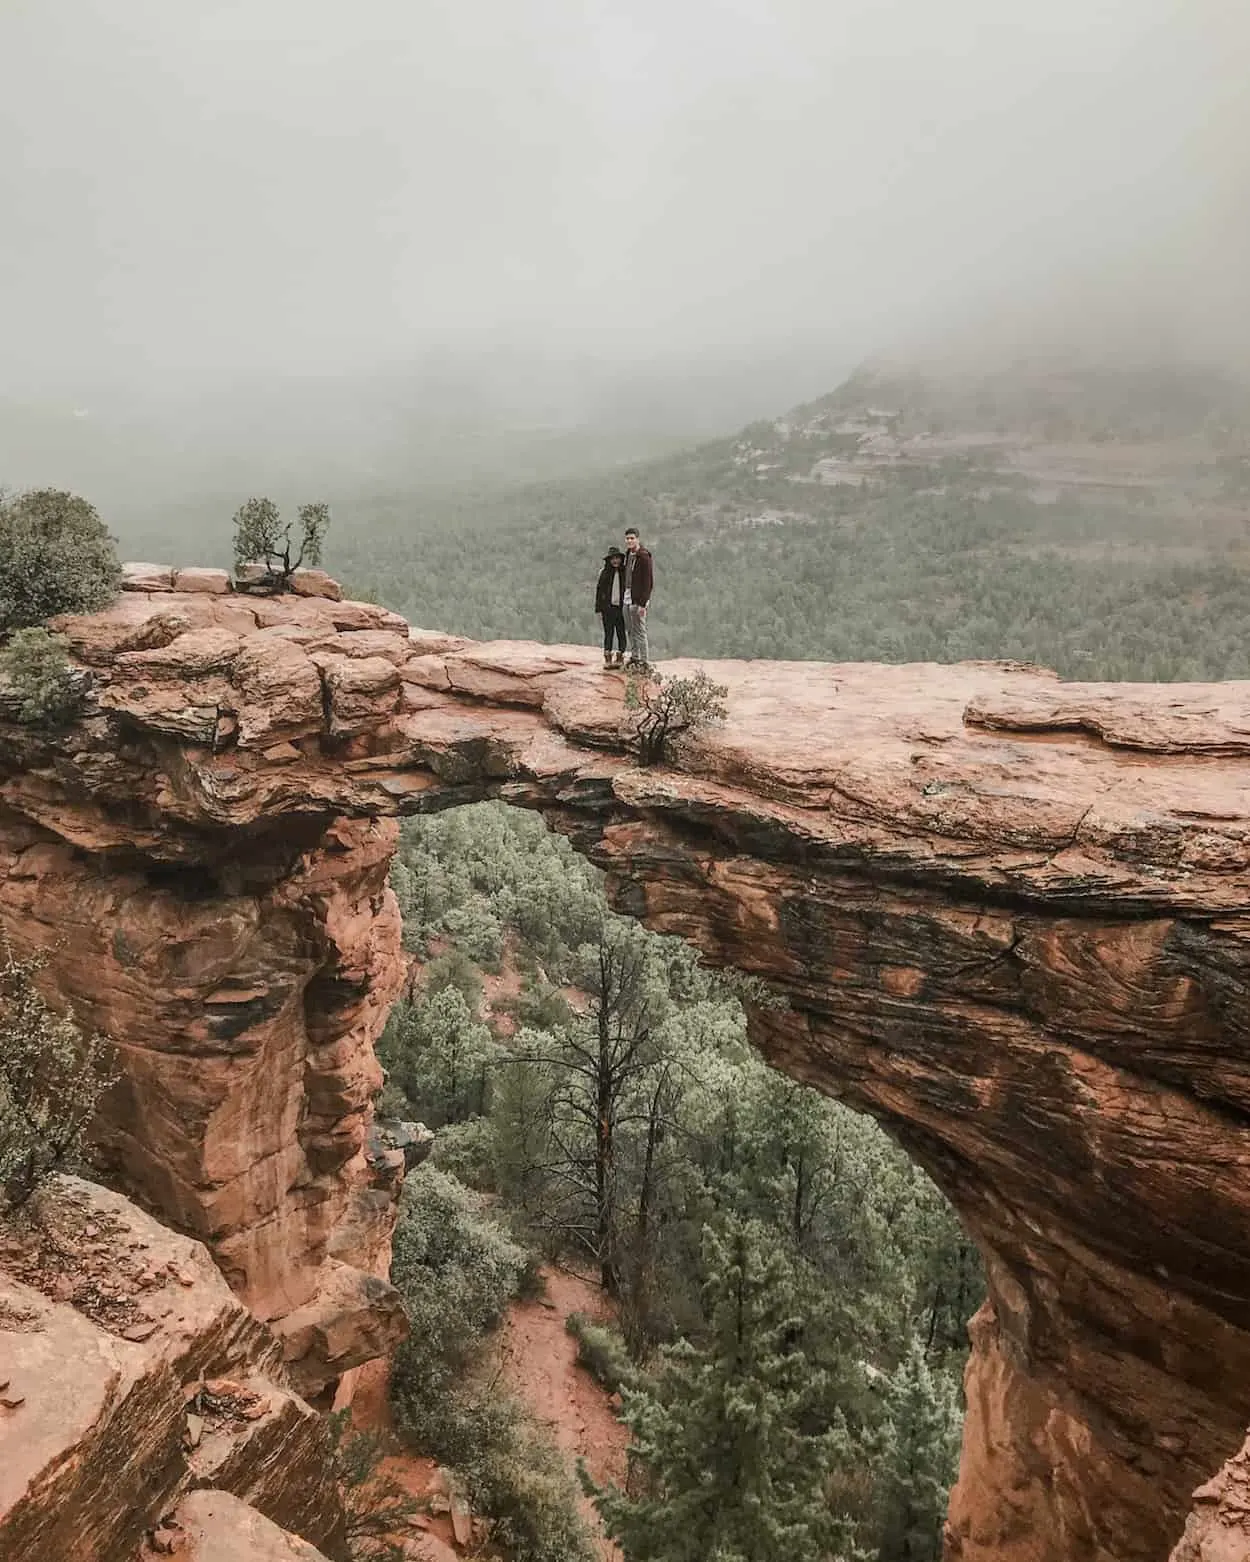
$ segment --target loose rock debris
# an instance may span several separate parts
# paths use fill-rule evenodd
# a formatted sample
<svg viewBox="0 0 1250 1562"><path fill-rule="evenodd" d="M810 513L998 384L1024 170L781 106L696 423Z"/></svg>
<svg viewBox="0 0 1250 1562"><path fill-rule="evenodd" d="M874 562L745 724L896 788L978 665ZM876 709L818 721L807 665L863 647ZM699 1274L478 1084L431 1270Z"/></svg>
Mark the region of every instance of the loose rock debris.
<svg viewBox="0 0 1250 1562"><path fill-rule="evenodd" d="M97 1325L127 1341L141 1343L157 1332L161 1323L145 1309L144 1300L175 1284L190 1288L195 1276L172 1261L156 1261L124 1220L92 1208L82 1193L56 1186L38 1193L27 1208L0 1226L0 1265L7 1274L56 1302L68 1303ZM9 1316L22 1310L0 1302L0 1329L10 1327ZM32 1319L16 1321L16 1328L31 1328Z"/></svg>

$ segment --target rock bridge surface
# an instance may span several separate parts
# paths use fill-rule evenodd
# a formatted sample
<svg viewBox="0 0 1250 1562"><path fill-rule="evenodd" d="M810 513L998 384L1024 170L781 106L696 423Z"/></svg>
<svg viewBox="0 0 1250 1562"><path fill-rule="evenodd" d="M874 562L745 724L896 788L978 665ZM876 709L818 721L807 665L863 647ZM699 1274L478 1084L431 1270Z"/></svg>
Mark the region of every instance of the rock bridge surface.
<svg viewBox="0 0 1250 1562"><path fill-rule="evenodd" d="M238 1294L279 1332L298 1377L311 1391L385 1347L402 1326L385 1278L396 1181L394 1157L369 1148L371 1101L380 1081L372 1045L402 976L397 908L385 880L400 815L491 795L543 810L607 871L618 906L699 946L712 963L763 977L787 1002L751 1015L756 1041L778 1067L877 1116L951 1197L986 1258L991 1298L974 1322L963 1460L948 1527L947 1555L968 1562L1158 1562L1180 1535L1193 1492L1238 1448L1250 1415L1250 789L1250 686L1077 686L1014 664L880 666L750 662L707 664L729 691L729 716L670 768L638 770L625 753L622 686L583 648L469 642L419 631L371 604L177 591L156 571L107 612L61 625L96 683L84 719L55 739L0 721L0 920L16 946L50 948L58 985L121 1045L125 1075L109 1100L100 1137L123 1183L166 1220L207 1241Z"/></svg>

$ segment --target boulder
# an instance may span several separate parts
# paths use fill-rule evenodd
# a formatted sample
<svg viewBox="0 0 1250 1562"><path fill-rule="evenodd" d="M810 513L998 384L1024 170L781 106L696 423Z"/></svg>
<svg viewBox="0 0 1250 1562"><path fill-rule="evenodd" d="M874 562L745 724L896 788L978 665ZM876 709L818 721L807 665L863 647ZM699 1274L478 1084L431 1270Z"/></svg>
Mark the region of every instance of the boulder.
<svg viewBox="0 0 1250 1562"><path fill-rule="evenodd" d="M329 733L341 739L380 728L398 708L401 683L400 672L393 662L380 656L356 658L325 651L312 651L311 658L320 669L329 708Z"/></svg>
<svg viewBox="0 0 1250 1562"><path fill-rule="evenodd" d="M315 597L337 601L342 599L342 590L340 585L321 569L303 568L294 571L288 582L288 587L295 595L303 597Z"/></svg>
<svg viewBox="0 0 1250 1562"><path fill-rule="evenodd" d="M299 644L287 638L261 633L246 642L234 664L231 678L236 692L235 708L238 716L238 740L239 748L269 750L282 741L322 731L324 721L322 682L317 668Z"/></svg>
<svg viewBox="0 0 1250 1562"><path fill-rule="evenodd" d="M332 1260L322 1267L320 1288L314 1299L275 1323L290 1376L304 1394L315 1395L352 1368L386 1354L408 1334L408 1321L399 1294L389 1281Z"/></svg>
<svg viewBox="0 0 1250 1562"><path fill-rule="evenodd" d="M182 1562L328 1562L323 1553L305 1541L278 1527L255 1509L227 1492L205 1489L188 1494L157 1533L160 1542L150 1547L142 1562L171 1553Z"/></svg>
<svg viewBox="0 0 1250 1562"><path fill-rule="evenodd" d="M143 562L127 562L122 565L122 591L149 592L171 592L174 588L174 570L169 566Z"/></svg>
<svg viewBox="0 0 1250 1562"><path fill-rule="evenodd" d="M230 591L230 574L224 569L193 567L175 570L173 580L173 587L176 592L215 595L224 595Z"/></svg>

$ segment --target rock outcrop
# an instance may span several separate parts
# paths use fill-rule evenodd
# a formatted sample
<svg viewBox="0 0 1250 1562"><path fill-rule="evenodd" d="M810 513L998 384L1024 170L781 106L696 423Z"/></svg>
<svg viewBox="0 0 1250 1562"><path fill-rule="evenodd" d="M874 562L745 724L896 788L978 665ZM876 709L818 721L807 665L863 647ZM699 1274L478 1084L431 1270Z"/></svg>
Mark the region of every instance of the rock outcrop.
<svg viewBox="0 0 1250 1562"><path fill-rule="evenodd" d="M372 1158L365 1152L371 1105L382 1079L372 1045L404 977L398 909L386 881L397 828L392 820L341 817L326 799L286 788L288 737L322 722L322 686L316 666L293 640L255 635L257 614L218 594L167 594L126 593L114 615L88 625L75 641L93 672L97 713L67 740L78 752L55 756L20 732L0 763L0 916L15 947L55 950L56 980L83 1020L116 1038L123 1074L101 1124L102 1149L126 1186L178 1227L208 1242L232 1286L262 1320L293 1326L288 1345L297 1382L309 1393L397 1341L404 1329L398 1298L385 1280L402 1153ZM180 780L158 768L237 718L283 802L260 810L242 831L214 823L214 808L166 809ZM401 622L379 609L348 607L341 616L352 626ZM227 668L251 691L234 719L227 708ZM116 653L123 680L101 664L134 638L148 650ZM140 719L117 706L118 697L133 697ZM184 702L162 716L159 702L173 695ZM229 787L226 760L212 783ZM253 631L244 656L237 626ZM75 780L61 766L93 771Z"/></svg>
<svg viewBox="0 0 1250 1562"><path fill-rule="evenodd" d="M232 1294L202 1245L172 1232L113 1192L63 1178L40 1197L39 1222L8 1230L0 1245L0 1556L13 1562L129 1562L148 1536L170 1527L166 1518L186 1493L212 1490L222 1538L231 1531L225 1515L262 1515L340 1558L346 1554L341 1503L329 1474L325 1420L287 1389L275 1337ZM243 1545L252 1522L236 1527L239 1557L252 1555ZM237 1553L225 1548L201 1552L215 1559Z"/></svg>
<svg viewBox="0 0 1250 1562"><path fill-rule="evenodd" d="M1243 1562L1250 1557L1250 1443L1249 1439L1234 1457L1228 1461L1218 1474L1194 1494L1194 1508L1181 1541L1172 1553L1171 1562Z"/></svg>
<svg viewBox="0 0 1250 1562"><path fill-rule="evenodd" d="M620 907L767 982L786 1002L752 1014L756 1039L777 1065L879 1117L949 1194L986 1256L991 1298L975 1323L964 1458L948 1527L948 1555L969 1562L1157 1562L1181 1534L1192 1493L1240 1445L1250 1413L1249 1077L1244 1059L1250 950L1250 686L1081 686L1005 663L910 668L726 662L707 669L729 688L729 720L688 748L679 767L639 770L628 757L622 687L579 648L475 643L413 631L383 609L321 597L270 599L159 589L129 592L112 611L62 625L96 683L85 719L55 738L0 726L0 919L16 943L56 945L57 983L124 1047L126 1079L109 1101L101 1136L122 1178L168 1218L207 1240L239 1293L282 1332L311 1387L380 1345L351 1327L342 1266L353 1272L360 1318L386 1257L366 1139L376 1074L370 1045L403 968L385 872L396 816L493 794L541 810L604 867Z"/></svg>
<svg viewBox="0 0 1250 1562"><path fill-rule="evenodd" d="M327 1562L322 1552L278 1527L253 1508L227 1493L202 1489L186 1496L164 1528L163 1544L176 1547L174 1554L183 1562ZM146 1547L138 1562L157 1562L169 1552Z"/></svg>

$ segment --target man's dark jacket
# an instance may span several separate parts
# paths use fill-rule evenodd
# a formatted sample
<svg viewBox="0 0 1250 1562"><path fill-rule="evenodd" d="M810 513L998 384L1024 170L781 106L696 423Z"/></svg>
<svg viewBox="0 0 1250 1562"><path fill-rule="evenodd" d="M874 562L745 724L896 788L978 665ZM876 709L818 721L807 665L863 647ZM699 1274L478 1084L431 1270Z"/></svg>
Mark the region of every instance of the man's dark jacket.
<svg viewBox="0 0 1250 1562"><path fill-rule="evenodd" d="M652 555L648 550L640 546L634 555L634 569L629 585L631 600L634 606L647 606L651 597L654 583ZM628 573L629 559L627 555L626 564L626 579L629 579Z"/></svg>
<svg viewBox="0 0 1250 1562"><path fill-rule="evenodd" d="M597 583L595 601L595 613L602 613L612 607L611 596L613 578L618 572L606 559ZM623 562L619 570L620 586L620 599L616 605L618 608L623 607L624 595L624 567Z"/></svg>

